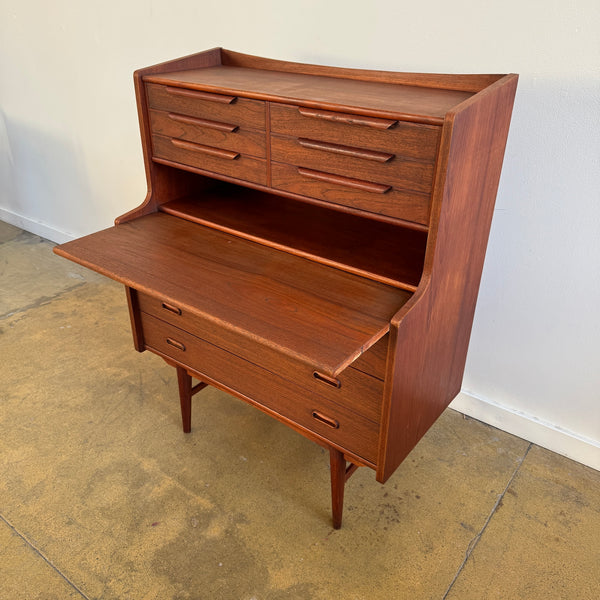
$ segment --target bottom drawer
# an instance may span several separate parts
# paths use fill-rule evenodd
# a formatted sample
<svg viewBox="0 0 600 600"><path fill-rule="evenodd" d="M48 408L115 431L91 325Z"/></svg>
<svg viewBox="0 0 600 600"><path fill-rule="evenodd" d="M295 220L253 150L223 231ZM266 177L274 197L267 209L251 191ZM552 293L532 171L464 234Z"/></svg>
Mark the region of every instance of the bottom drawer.
<svg viewBox="0 0 600 600"><path fill-rule="evenodd" d="M210 322L205 318L159 298L136 292L141 311L222 349L286 380L294 382L305 390L305 395L314 393L363 416L370 421L380 422L387 343L387 335L364 354L338 376L339 387L332 386L314 377L314 367L289 356L284 356L276 350L265 346L258 341L243 337Z"/></svg>
<svg viewBox="0 0 600 600"><path fill-rule="evenodd" d="M371 191L367 189L359 189L351 185L358 180L348 182L346 178L324 172L281 163L272 162L272 184L274 188L327 201L331 203L414 222L424 224L428 224L430 199L428 194L391 188L384 191L387 186L374 182L360 182L373 187Z"/></svg>
<svg viewBox="0 0 600 600"><path fill-rule="evenodd" d="M155 350L198 373L205 376L226 387L235 395L248 399L269 409L372 463L376 462L379 429L379 425L345 407L336 404L250 362L145 313L140 313L145 345L149 350Z"/></svg>

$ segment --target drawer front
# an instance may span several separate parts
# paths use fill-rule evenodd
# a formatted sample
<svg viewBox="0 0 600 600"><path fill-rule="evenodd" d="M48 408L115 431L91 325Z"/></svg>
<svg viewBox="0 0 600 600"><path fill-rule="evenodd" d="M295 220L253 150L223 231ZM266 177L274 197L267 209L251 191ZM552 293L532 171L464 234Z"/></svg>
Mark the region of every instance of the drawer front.
<svg viewBox="0 0 600 600"><path fill-rule="evenodd" d="M271 132L362 148L366 148L377 151L391 152L397 155L429 163L435 163L441 131L441 127L389 120L371 119L355 115L313 110L295 106L271 103Z"/></svg>
<svg viewBox="0 0 600 600"><path fill-rule="evenodd" d="M265 130L265 103L262 101L180 88L156 84L146 84L146 88L149 108L192 117L227 123L236 126Z"/></svg>
<svg viewBox="0 0 600 600"><path fill-rule="evenodd" d="M175 304L153 296L137 292L139 306L141 311L186 331L208 342L261 367L265 370L274 373L304 390L308 394L316 394L338 405L346 407L372 421L379 423L383 393L383 382L376 377L377 369L371 375L367 369L359 370L349 367L338 376L339 388L322 379L317 379L311 366L277 351L257 341L240 335L235 332L216 325L210 321Z"/></svg>
<svg viewBox="0 0 600 600"><path fill-rule="evenodd" d="M195 143L184 140L157 135L152 135L153 158L161 158L219 174L265 185L267 180L265 160L244 155L238 152Z"/></svg>
<svg viewBox="0 0 600 600"><path fill-rule="evenodd" d="M171 325L142 312L141 319L145 344L148 349L157 351L224 386L230 390L263 406L357 455L371 462L376 463L379 428L377 424L343 406L335 404L323 397L301 388L277 375Z"/></svg>
<svg viewBox="0 0 600 600"><path fill-rule="evenodd" d="M152 133L168 137L175 138L213 147L225 149L261 158L266 156L266 141L264 132L245 129L236 125L205 119L200 119L163 111L150 110L150 121Z"/></svg>
<svg viewBox="0 0 600 600"><path fill-rule="evenodd" d="M279 189L323 200L331 203L426 225L428 224L430 208L430 194L401 190L380 182L339 175L330 172L274 162L272 166L272 187ZM321 167L326 170L329 165L325 162Z"/></svg>
<svg viewBox="0 0 600 600"><path fill-rule="evenodd" d="M272 140L272 160L318 170L325 170L330 173L385 185L405 191L413 191L429 194L433 184L434 166L430 164L412 160L407 160L393 152L385 152L375 151L364 148L326 142L308 138L296 138L273 135Z"/></svg>

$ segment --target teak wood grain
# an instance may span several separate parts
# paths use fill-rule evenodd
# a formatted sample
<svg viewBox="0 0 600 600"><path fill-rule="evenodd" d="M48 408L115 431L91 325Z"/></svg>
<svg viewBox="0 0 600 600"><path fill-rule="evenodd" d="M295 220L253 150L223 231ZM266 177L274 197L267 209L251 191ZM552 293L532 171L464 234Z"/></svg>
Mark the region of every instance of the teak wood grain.
<svg viewBox="0 0 600 600"><path fill-rule="evenodd" d="M443 160L436 184L432 233L429 240L422 283L415 296L395 316L391 324L391 345L394 349L388 367L384 405L385 421L381 436L377 475L378 481L386 481L460 390L477 296L517 83L515 75L505 78L482 92L479 96L448 115L442 144ZM404 423L412 423L413 427L405 428Z"/></svg>
<svg viewBox="0 0 600 600"><path fill-rule="evenodd" d="M258 339L264 344L312 365L315 370L335 376L388 331L390 318L408 298L409 294L402 290L323 265L166 214L158 213L58 246L57 252L133 288L161 295L169 301L180 304L201 316L243 336Z"/></svg>
<svg viewBox="0 0 600 600"><path fill-rule="evenodd" d="M116 226L55 248L56 252L125 284L135 349L152 351L177 369L184 432L192 428L192 396L209 384L236 396L330 450L333 527L341 527L345 482L359 465L375 469L377 481L385 482L460 390L472 322L517 82L517 75L459 75L379 72L277 61L217 48L136 71L134 78L148 189L141 206L116 219ZM192 388L191 375L201 380Z"/></svg>

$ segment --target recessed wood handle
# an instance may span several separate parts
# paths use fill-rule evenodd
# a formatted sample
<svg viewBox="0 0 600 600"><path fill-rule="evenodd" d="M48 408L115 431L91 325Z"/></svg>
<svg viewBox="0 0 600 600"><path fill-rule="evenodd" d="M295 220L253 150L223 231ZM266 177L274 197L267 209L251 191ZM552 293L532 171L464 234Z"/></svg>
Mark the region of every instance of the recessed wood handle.
<svg viewBox="0 0 600 600"><path fill-rule="evenodd" d="M240 157L240 153L195 143L175 138L171 138L171 143L177 147L195 152L198 152L219 158L230 160L234 160Z"/></svg>
<svg viewBox="0 0 600 600"><path fill-rule="evenodd" d="M166 343L172 346L181 351L185 351L186 349L185 345L182 343L169 337L166 338Z"/></svg>
<svg viewBox="0 0 600 600"><path fill-rule="evenodd" d="M328 376L318 372L319 371L313 371L313 377L318 380L322 382L332 386L336 388L341 388L341 382L336 378Z"/></svg>
<svg viewBox="0 0 600 600"><path fill-rule="evenodd" d="M302 116L336 122L340 122L350 124L361 125L381 129L389 129L395 126L399 121L393 120L343 113L339 113L331 111L323 111L300 107L298 110Z"/></svg>
<svg viewBox="0 0 600 600"><path fill-rule="evenodd" d="M177 315L181 315L183 311L179 308L166 302L162 302L162 305L161 303L162 308Z"/></svg>
<svg viewBox="0 0 600 600"><path fill-rule="evenodd" d="M383 194L389 191L393 187L389 185L375 183L361 180L308 169L302 167L298 167L298 173L305 177L326 182L373 193Z"/></svg>
<svg viewBox="0 0 600 600"><path fill-rule="evenodd" d="M232 104L238 97L224 95L201 91L175 87L167 86L166 90L169 94L187 97L199 100L204 100L226 104Z"/></svg>
<svg viewBox="0 0 600 600"><path fill-rule="evenodd" d="M343 145L325 142L304 138L298 138L298 143L305 148L315 149L347 156L384 163L394 158L394 154L347 146Z"/></svg>
<svg viewBox="0 0 600 600"><path fill-rule="evenodd" d="M180 123L202 127L225 132L233 133L238 131L239 126L215 121L182 115L175 113L168 113L168 118L172 120Z"/></svg>
<svg viewBox="0 0 600 600"><path fill-rule="evenodd" d="M334 429L339 429L339 422L335 419L324 414L316 410L311 412L312 417L324 424Z"/></svg>

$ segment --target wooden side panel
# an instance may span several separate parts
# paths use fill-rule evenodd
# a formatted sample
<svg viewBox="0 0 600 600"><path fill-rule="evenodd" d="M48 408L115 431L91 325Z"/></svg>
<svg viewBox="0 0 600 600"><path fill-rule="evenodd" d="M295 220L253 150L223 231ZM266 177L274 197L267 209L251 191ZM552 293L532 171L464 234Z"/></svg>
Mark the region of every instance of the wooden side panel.
<svg viewBox="0 0 600 600"><path fill-rule="evenodd" d="M387 368L377 479L382 482L389 477L460 390L474 312L517 83L517 75L510 74L448 115L443 135L438 176L434 193L434 210L422 284L414 296L393 318L390 331L393 354Z"/></svg>
<svg viewBox="0 0 600 600"><path fill-rule="evenodd" d="M141 78L146 75L167 72L180 69L197 68L217 65L221 64L221 48L215 48L203 52L138 70L134 74L134 83L147 183L147 193L142 205L115 219L115 224L124 223L136 218L156 211L158 206L163 203L202 189L203 187L211 185L210 180L199 177L191 173L175 172L170 168L163 165L153 165L151 159L151 130L145 86Z"/></svg>

